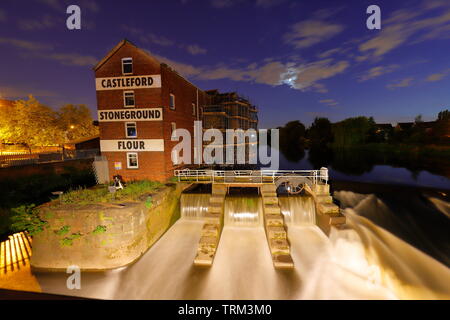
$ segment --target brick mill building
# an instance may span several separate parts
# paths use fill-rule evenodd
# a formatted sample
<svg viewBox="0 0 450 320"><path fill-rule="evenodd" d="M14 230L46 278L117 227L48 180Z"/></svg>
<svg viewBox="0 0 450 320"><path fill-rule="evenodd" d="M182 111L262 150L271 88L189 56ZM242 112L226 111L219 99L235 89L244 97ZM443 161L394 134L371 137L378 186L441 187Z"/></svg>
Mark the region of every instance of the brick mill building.
<svg viewBox="0 0 450 320"><path fill-rule="evenodd" d="M150 179L163 181L173 176L173 170L182 168L173 164L171 157L171 150L179 141L171 141L172 131L176 128L188 129L193 140L194 136L194 121L203 119L203 111L214 102L218 102L218 91L205 92L198 88L165 64L161 63L147 52L137 47L127 40L123 40L115 47L94 67L96 82L96 88L101 154L107 158L110 178L118 173L126 180ZM252 120L248 126L256 128L255 115L251 115ZM194 141L191 142L191 155L194 155ZM251 106L252 112L247 112L247 116L257 109Z"/></svg>

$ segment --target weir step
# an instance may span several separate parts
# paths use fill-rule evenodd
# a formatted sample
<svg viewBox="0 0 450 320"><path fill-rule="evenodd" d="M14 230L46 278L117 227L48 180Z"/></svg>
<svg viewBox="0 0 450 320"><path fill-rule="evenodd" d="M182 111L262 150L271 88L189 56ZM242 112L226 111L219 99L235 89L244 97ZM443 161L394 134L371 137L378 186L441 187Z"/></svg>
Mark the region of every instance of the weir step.
<svg viewBox="0 0 450 320"><path fill-rule="evenodd" d="M214 195L212 196L211 196L209 200L210 204L215 203L223 203L224 201L224 196L220 196Z"/></svg>
<svg viewBox="0 0 450 320"><path fill-rule="evenodd" d="M333 200L332 196L328 195L319 195L315 197L317 198L316 199L318 203L332 203L333 201Z"/></svg>
<svg viewBox="0 0 450 320"><path fill-rule="evenodd" d="M340 214L340 208L336 205L332 203L317 203L317 207L321 214L326 214L332 216L339 216Z"/></svg>
<svg viewBox="0 0 450 320"><path fill-rule="evenodd" d="M271 252L272 255L277 254L290 254L290 247L288 242L287 239L269 239L269 245Z"/></svg>
<svg viewBox="0 0 450 320"><path fill-rule="evenodd" d="M266 229L267 237L270 239L287 239L287 233L285 228L281 226L267 226Z"/></svg>
<svg viewBox="0 0 450 320"><path fill-rule="evenodd" d="M224 204L223 202L219 203L219 202L215 203L210 203L208 207L208 212L214 213L215 212L219 213L222 212Z"/></svg>
<svg viewBox="0 0 450 320"><path fill-rule="evenodd" d="M278 204L264 204L264 212L267 214L280 214L281 212L281 210Z"/></svg>
<svg viewBox="0 0 450 320"><path fill-rule="evenodd" d="M329 195L330 193L330 185L328 184L313 184L312 189L316 196L321 195Z"/></svg>
<svg viewBox="0 0 450 320"><path fill-rule="evenodd" d="M277 255L272 255L273 263L275 268L278 269L290 269L294 268L294 264L292 258L290 254L275 254Z"/></svg>
<svg viewBox="0 0 450 320"><path fill-rule="evenodd" d="M272 193L276 193L277 188L275 184L265 184L260 187L261 193L265 193L268 192Z"/></svg>
<svg viewBox="0 0 450 320"><path fill-rule="evenodd" d="M266 204L279 204L278 198L275 196L263 196L263 203Z"/></svg>
<svg viewBox="0 0 450 320"><path fill-rule="evenodd" d="M216 184L212 184L212 195L226 195L227 191L227 187L224 185Z"/></svg>
<svg viewBox="0 0 450 320"><path fill-rule="evenodd" d="M290 252L290 245L287 236L286 228L284 222L284 218L281 213L281 209L279 205L279 202L276 191L276 186L274 185L263 185L261 188L261 193L263 201L264 220L265 230L269 248L271 253L273 264L276 269L292 269L294 265Z"/></svg>

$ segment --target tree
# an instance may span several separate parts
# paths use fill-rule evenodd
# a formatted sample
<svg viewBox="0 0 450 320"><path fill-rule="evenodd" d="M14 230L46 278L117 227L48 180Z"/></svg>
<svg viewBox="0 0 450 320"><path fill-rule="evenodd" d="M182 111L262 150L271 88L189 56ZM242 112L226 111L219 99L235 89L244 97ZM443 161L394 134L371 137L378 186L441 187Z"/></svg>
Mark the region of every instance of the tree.
<svg viewBox="0 0 450 320"><path fill-rule="evenodd" d="M448 110L444 110L440 112L439 111L438 117L433 127L433 134L434 138L437 142L444 143L448 143L450 140L450 111Z"/></svg>
<svg viewBox="0 0 450 320"><path fill-rule="evenodd" d="M279 127L280 137L280 149L285 156L288 160L296 162L302 159L304 155L305 133L306 130L304 125L300 121L297 120L288 122L284 127Z"/></svg>
<svg viewBox="0 0 450 320"><path fill-rule="evenodd" d="M1 139L7 143L22 144L30 149L34 146L55 145L60 139L61 135L56 124L57 117L57 113L50 108L41 104L31 95L28 100L18 100L13 105L2 108L0 117Z"/></svg>
<svg viewBox="0 0 450 320"><path fill-rule="evenodd" d="M92 136L98 134L98 128L93 125L93 120L89 109L84 105L79 105L67 104L59 109L58 114L57 120L57 124L59 129L62 133L64 138L64 142L68 142L79 139Z"/></svg>
<svg viewBox="0 0 450 320"><path fill-rule="evenodd" d="M376 125L372 117L369 118L361 116L359 117L349 118L339 122L333 125L334 145L340 147L352 146L361 145L365 143L370 142L376 129Z"/></svg>

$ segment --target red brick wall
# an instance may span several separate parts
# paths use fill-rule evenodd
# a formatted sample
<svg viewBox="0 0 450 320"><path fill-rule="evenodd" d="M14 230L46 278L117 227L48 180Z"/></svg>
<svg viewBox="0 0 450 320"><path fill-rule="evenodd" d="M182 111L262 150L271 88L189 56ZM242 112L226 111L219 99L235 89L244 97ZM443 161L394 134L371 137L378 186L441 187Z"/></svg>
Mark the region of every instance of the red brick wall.
<svg viewBox="0 0 450 320"><path fill-rule="evenodd" d="M95 77L122 77L122 70L121 59L127 57L133 57L133 75L152 75L161 74L161 88L140 89L134 90L136 108L146 108L163 107L163 121L137 121L137 139L164 139L164 152L138 152L139 169L127 169L126 152L103 152L109 161L110 175L121 174L125 180L154 179L163 181L172 176L174 167L171 160L171 149L179 142L171 140L171 123L175 122L177 128L184 128L190 131L192 139L194 122L197 118L197 110L194 116L192 112L192 103L197 103L197 89L198 93L200 116L201 120L201 110L204 104L208 102L208 96L168 67L160 64L157 60L151 57L141 50L129 43L125 44L101 66L95 72ZM97 91L97 98L98 110L123 109L123 90L108 90L104 91ZM101 140L126 139L125 128L125 121L123 122L99 122ZM175 96L175 110L169 109L169 96L172 92ZM122 162L122 170L115 171L114 162ZM192 150L191 156L195 155Z"/></svg>

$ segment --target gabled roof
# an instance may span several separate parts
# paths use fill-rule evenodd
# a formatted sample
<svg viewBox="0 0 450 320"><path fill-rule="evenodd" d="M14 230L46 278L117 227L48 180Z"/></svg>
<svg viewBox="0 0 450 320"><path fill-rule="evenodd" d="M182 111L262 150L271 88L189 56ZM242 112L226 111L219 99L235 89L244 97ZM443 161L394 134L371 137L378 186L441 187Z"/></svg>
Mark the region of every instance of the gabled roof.
<svg viewBox="0 0 450 320"><path fill-rule="evenodd" d="M95 71L105 63L111 57L123 46L128 43L137 48L139 48L127 39L124 39L118 43L108 54L93 67L93 71L94 69Z"/></svg>
<svg viewBox="0 0 450 320"><path fill-rule="evenodd" d="M154 60L174 73L199 90L201 90L195 85L177 72L177 71L170 66L165 63L161 63L158 59L153 56L147 51L137 46L130 41L126 39L124 39L118 43L106 56L93 67L94 72L95 71L99 68L105 63L121 48L126 44L129 44L133 46L142 52L150 58Z"/></svg>

